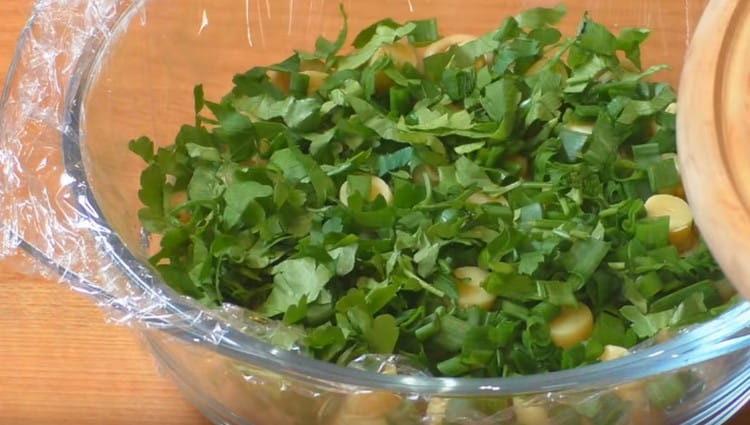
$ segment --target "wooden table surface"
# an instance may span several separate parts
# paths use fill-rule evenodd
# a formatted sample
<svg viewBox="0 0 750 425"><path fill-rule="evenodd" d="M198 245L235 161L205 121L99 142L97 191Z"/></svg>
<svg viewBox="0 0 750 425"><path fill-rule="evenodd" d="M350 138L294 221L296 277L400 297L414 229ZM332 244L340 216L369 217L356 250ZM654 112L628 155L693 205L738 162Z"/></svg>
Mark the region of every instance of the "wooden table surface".
<svg viewBox="0 0 750 425"><path fill-rule="evenodd" d="M182 397L174 385L158 372L155 363L130 330L106 323L103 313L87 299L55 281L28 277L13 271L12 260L0 264L0 425L89 425L100 424L207 425L208 421ZM30 13L32 0L0 0L0 81L4 81L18 35Z"/></svg>
<svg viewBox="0 0 750 425"><path fill-rule="evenodd" d="M29 277L15 271L7 259L0 267L0 424L51 425L123 424L206 425L207 421L184 400L173 384L160 375L153 361L128 329L107 324L104 316L89 300L54 281ZM4 81L18 35L29 14L32 0L0 0L0 81ZM735 423L746 423L750 412L746 411Z"/></svg>

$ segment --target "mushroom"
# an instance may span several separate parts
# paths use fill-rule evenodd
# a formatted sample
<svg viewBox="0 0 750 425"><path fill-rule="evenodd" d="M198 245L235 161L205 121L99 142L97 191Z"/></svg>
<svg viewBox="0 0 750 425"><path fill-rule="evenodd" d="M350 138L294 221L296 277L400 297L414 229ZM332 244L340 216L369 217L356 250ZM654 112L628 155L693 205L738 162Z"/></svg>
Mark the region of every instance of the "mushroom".
<svg viewBox="0 0 750 425"><path fill-rule="evenodd" d="M178 207L188 201L188 195L186 191L179 191L171 194L169 198L169 203L172 208ZM188 223L191 219L191 215L189 211L185 209L182 209L177 212L177 217L180 222L184 223Z"/></svg>
<svg viewBox="0 0 750 425"><path fill-rule="evenodd" d="M676 196L667 194L656 194L647 199L645 203L645 207L648 217L669 217L669 241L673 245L681 252L685 252L691 248L696 244L696 234L693 222L693 216L686 201Z"/></svg>
<svg viewBox="0 0 750 425"><path fill-rule="evenodd" d="M557 346L565 349L573 346L580 342L587 340L590 336L593 330L593 316L591 311L587 305L579 302L579 306L575 308L563 307L560 313L550 322L550 333L553 343Z"/></svg>
<svg viewBox="0 0 750 425"><path fill-rule="evenodd" d="M621 399L631 402L636 407L645 405L646 401L642 382L633 382L618 386L614 391ZM602 361L611 361L621 358L630 354L629 350L623 347L615 345L606 345L602 354L599 358Z"/></svg>
<svg viewBox="0 0 750 425"><path fill-rule="evenodd" d="M497 196L489 195L483 192L475 192L469 196L466 200L467 204L478 206L495 203L507 206L508 204L507 200L502 196Z"/></svg>
<svg viewBox="0 0 750 425"><path fill-rule="evenodd" d="M307 95L311 96L317 92L322 86L330 75L324 72L311 70L299 72L299 73L308 77Z"/></svg>
<svg viewBox="0 0 750 425"><path fill-rule="evenodd" d="M606 345L603 350L603 353L600 355L599 360L604 362L605 361L609 361L617 359L625 356L629 354L629 350L623 347L615 345Z"/></svg>
<svg viewBox="0 0 750 425"><path fill-rule="evenodd" d="M516 396L513 400L513 407L515 416L518 424L523 425L549 425L551 422L549 415L546 409L542 406L532 405L527 401Z"/></svg>
<svg viewBox="0 0 750 425"><path fill-rule="evenodd" d="M580 123L572 122L564 125L565 128L570 131L583 134L590 135L593 133L594 125L590 123Z"/></svg>
<svg viewBox="0 0 750 425"><path fill-rule="evenodd" d="M371 65L380 59L386 56L390 57L393 64L396 68L400 69L408 64L416 68L420 66L416 50L410 43L400 41L395 43L382 46L374 53L370 60ZM386 91L393 85L393 81L383 72L379 72L375 78L375 82L376 90L381 93Z"/></svg>
<svg viewBox="0 0 750 425"><path fill-rule="evenodd" d="M387 204L391 204L393 200L393 195L391 190L387 183L379 177L371 176L370 192L368 198L368 200L372 202L378 198L378 196L382 196ZM348 199L350 195L349 185L347 181L340 187L339 196L340 201L345 205L348 206Z"/></svg>
<svg viewBox="0 0 750 425"><path fill-rule="evenodd" d="M402 397L395 393L384 391L369 391L356 393L346 396L340 407L334 420L333 425L388 425L387 415L395 410L402 403ZM381 373L385 375L396 375L397 371L393 364L386 364Z"/></svg>
<svg viewBox="0 0 750 425"><path fill-rule="evenodd" d="M423 164L416 167L412 172L412 181L417 184L423 184L425 177L434 185L439 183L440 179L439 174L435 168L430 165Z"/></svg>
<svg viewBox="0 0 750 425"><path fill-rule="evenodd" d="M487 310L491 308L495 302L496 296L487 292L481 285L489 276L488 272L477 267L470 266L468 267L461 267L454 270L453 274L457 281L457 286L459 298L458 303L460 307L467 308L473 306L477 306L483 309Z"/></svg>
<svg viewBox="0 0 750 425"><path fill-rule="evenodd" d="M288 72L284 72L273 70L267 70L266 74L271 84L275 86L285 94L288 94L290 85L290 75Z"/></svg>

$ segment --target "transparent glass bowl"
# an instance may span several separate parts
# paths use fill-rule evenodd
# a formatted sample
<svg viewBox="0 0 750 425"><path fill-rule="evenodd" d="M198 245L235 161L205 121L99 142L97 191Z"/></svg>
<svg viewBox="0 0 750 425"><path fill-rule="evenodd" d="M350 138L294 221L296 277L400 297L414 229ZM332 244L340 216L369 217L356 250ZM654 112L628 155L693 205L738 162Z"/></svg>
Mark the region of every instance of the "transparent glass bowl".
<svg viewBox="0 0 750 425"><path fill-rule="evenodd" d="M146 134L160 144L171 144L181 124L192 120L192 86L203 83L207 98L216 99L229 89L232 75L256 65L278 62L295 49L311 49L318 34L333 38L341 26L337 2L321 0L281 1L261 0L193 0L169 1L99 0L102 6L83 10L111 15L101 29L90 30L79 58L68 66L50 68L71 76L49 95L58 97L61 122L57 129L59 156L37 148L18 158L29 173L36 156L59 162L42 166L44 176L34 178L46 191L67 188L46 212L64 217L95 240L96 252L91 258L104 258L105 265L64 261L67 243L49 244L59 236L33 224L35 232L14 229L23 238L19 245L118 313L115 317L140 323L147 344L165 370L205 414L216 423L266 425L287 424L376 425L394 424L663 423L698 424L724 422L746 401L750 384L750 306L741 304L719 318L619 360L569 371L506 379L454 379L404 375L390 376L331 365L275 348L243 332L242 323L226 319L232 314L204 312L193 302L178 296L145 266L146 254L137 217L140 160L127 150L127 140ZM673 68L660 77L677 84L687 43L705 3L701 0L679 2L587 0L566 2L570 10L562 27L571 34L585 11L612 28L643 26L654 30L644 53L645 64L667 63ZM497 27L503 18L530 7L556 5L558 1L436 0L389 0L377 2L345 1L352 34L374 21L390 16L397 20L437 17L443 33L481 33ZM23 76L34 64L24 60L24 49L33 49L34 31L56 30L32 23L19 48L19 55L1 111L5 122L16 124L12 99L21 99ZM388 423L373 417L379 399L400 400ZM53 7L40 3L35 19L44 22ZM677 387L674 397L663 397L665 387ZM445 415L432 414L440 404L449 406ZM155 313L145 315L142 306L153 304ZM78 266L97 273L75 273ZM174 317L185 319L174 326Z"/></svg>

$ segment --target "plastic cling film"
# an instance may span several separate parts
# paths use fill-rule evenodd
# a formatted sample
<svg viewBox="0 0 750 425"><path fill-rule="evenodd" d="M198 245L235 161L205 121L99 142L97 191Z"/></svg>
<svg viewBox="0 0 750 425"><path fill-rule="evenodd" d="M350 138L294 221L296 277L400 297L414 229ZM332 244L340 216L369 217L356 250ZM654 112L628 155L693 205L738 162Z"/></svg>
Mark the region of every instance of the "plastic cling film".
<svg viewBox="0 0 750 425"><path fill-rule="evenodd" d="M39 0L23 34L0 107L0 257L15 260L19 250L35 259L25 272L52 275L98 302L113 321L144 329L150 348L171 373L198 403L210 403L226 423L291 424L448 424L597 423L627 423L640 411L656 421L673 420L686 402L709 406L710 397L698 396L703 391L720 391L728 400L745 387L747 376L733 372L746 369L746 358L734 352L748 347L747 337L721 323L696 330L700 342L679 335L661 354L658 347L643 347L648 357L618 360L616 365L555 374L552 383L546 376L485 380L434 378L399 357L364 356L345 368L301 357L300 334L293 328L227 304L212 311L166 287L147 264L140 232L122 230L135 223L137 173L128 181L107 181L107 175L121 175L117 165L132 160L118 151L99 158L96 151L128 140L132 132L154 134L164 141L173 136L191 108L189 88L205 79L207 91L223 93L241 58L246 66L271 62L294 48L310 46L318 34L333 35L339 26L337 2L198 0ZM352 25L365 25L392 13L423 18L432 16L440 2L444 16L454 16L462 8L446 1L388 0L382 11L362 6L370 2L344 1L352 14ZM650 10L646 1L638 1L639 15L622 25L654 24L666 16L680 16L680 24L672 23L684 45L682 17L693 21L702 1L686 1L690 8L661 4L670 13ZM507 10L477 14L476 20L452 20L449 32L466 33L464 21L488 28L497 26L497 17L535 5L549 6L558 2L507 1ZM577 12L589 7L602 13L620 2L576 2ZM750 316L747 310L737 309L725 321L742 324ZM497 7L497 1L481 0L477 7ZM616 368L630 368L643 359L643 368L626 372ZM636 380L639 388L622 387ZM671 63L679 69L681 55ZM191 47L189 56L180 49Z"/></svg>
<svg viewBox="0 0 750 425"><path fill-rule="evenodd" d="M1 196L5 201L0 209L2 213L1 254L7 255L20 245L36 256L44 258L59 271L75 274L74 280L96 282L102 265L95 262L99 259L96 241L86 229L94 226L79 211L86 206L77 197L76 179L65 170L61 139L74 136L74 130L69 124L69 98L76 76L73 72L85 57L94 55L94 42L103 42L110 34L110 27L127 6L124 1L41 1L34 8L32 17L22 35L12 70L2 100L2 125L0 129Z"/></svg>
<svg viewBox="0 0 750 425"><path fill-rule="evenodd" d="M111 229L98 205L87 178L80 145L85 139L82 129L85 120L82 94L92 82L85 79L97 74L102 54L134 18L137 25L147 25L142 2L127 0L73 0L69 1L40 1L34 7L32 17L22 35L12 71L2 101L0 135L0 196L4 201L0 207L0 257L13 256L20 247L35 260L24 265L25 273L35 272L58 277L73 288L91 296L108 311L110 317L114 322L164 328L179 328L212 344L220 344L231 326L246 335L251 335L280 347L295 350L297 336L292 329L229 305L209 312L202 310L193 300L177 295L169 288L160 284L144 261L133 256L116 233Z"/></svg>

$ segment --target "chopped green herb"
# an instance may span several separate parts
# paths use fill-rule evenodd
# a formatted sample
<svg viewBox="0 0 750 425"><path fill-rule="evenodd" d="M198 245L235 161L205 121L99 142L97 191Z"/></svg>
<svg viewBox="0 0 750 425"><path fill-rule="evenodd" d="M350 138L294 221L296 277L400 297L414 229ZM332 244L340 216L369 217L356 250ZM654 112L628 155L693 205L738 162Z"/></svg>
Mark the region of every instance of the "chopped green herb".
<svg viewBox="0 0 750 425"><path fill-rule="evenodd" d="M664 330L709 318L726 308L713 282L722 279L717 266L700 240L693 251L683 254L673 245L669 217L645 218L644 202L653 194L678 189L682 181L672 155L675 148L674 116L666 112L676 95L669 86L648 80L660 67L641 69L640 49L650 33L644 29L624 29L617 35L585 15L579 33L566 37L556 28L565 8L536 8L505 20L499 29L457 46L446 46L432 56L420 58L415 49L442 40L437 21L430 19L401 23L386 18L356 34L350 54L344 48L351 28L342 7L343 27L335 41L318 37L313 53L298 52L284 61L236 75L233 89L217 103L206 99L202 85L195 88L195 124L182 127L173 145L159 148L145 136L130 142L129 148L147 163L141 177L139 217L146 231L161 235L160 247L150 261L169 285L211 307L228 302L291 325L301 336L297 342L308 355L343 365L366 353L403 354L433 374L447 376L503 376L559 370L595 362L607 344L629 347ZM583 340L562 350L550 337L557 317L582 306L594 323ZM679 381L650 383L647 394L656 404L667 406L682 396ZM312 91L311 67L328 76ZM457 268L471 269L472 280L453 277Z"/></svg>

